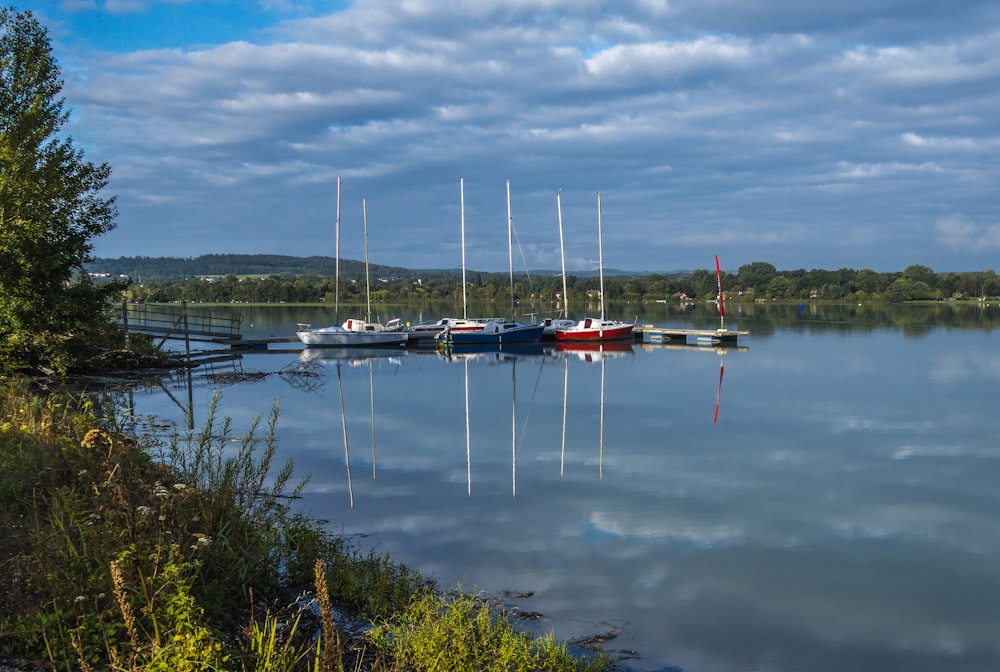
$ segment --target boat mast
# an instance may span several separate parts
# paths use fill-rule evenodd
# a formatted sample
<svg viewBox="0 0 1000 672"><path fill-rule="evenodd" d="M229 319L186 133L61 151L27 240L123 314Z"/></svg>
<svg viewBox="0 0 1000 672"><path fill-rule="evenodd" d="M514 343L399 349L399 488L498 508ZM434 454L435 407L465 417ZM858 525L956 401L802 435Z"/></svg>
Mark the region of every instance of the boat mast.
<svg viewBox="0 0 1000 672"><path fill-rule="evenodd" d="M366 212L366 201L364 197L362 200L363 210L363 222L365 259L366 277L366 287L367 311L366 322L371 322L371 316L370 283L368 249L367 219Z"/></svg>
<svg viewBox="0 0 1000 672"><path fill-rule="evenodd" d="M341 177L337 176L337 196L336 209L335 232L335 253L336 257L335 266L335 323L339 323L339 285L340 245L341 183Z"/></svg>
<svg viewBox="0 0 1000 672"><path fill-rule="evenodd" d="M600 319L601 323L599 329L601 338L603 338L603 325L605 318L604 295L603 255L601 215L601 202L600 191L597 192L598 216L599 252L600 297Z"/></svg>
<svg viewBox="0 0 1000 672"><path fill-rule="evenodd" d="M509 260L510 284L511 318L513 321L515 308L514 297L513 264L512 261L512 220L510 196L510 180L506 180L507 203L508 225L508 238Z"/></svg>
<svg viewBox="0 0 1000 672"><path fill-rule="evenodd" d="M559 226L560 247L562 271L563 297L564 311L564 315L567 320L569 316L568 305L568 297L566 276L563 233L563 227L561 209L561 192L557 192L557 207Z"/></svg>
<svg viewBox="0 0 1000 672"><path fill-rule="evenodd" d="M464 178L460 178L460 200L461 214L460 218L461 222L461 236L462 258L462 278L463 300L463 318L468 320L467 301L466 274L465 232L464 203Z"/></svg>

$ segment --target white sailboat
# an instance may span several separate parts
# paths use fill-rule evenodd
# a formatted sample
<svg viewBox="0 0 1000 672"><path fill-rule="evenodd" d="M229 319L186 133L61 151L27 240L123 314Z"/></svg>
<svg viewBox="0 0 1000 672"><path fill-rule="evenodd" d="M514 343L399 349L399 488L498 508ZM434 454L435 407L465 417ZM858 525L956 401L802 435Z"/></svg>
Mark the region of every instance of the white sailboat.
<svg viewBox="0 0 1000 672"><path fill-rule="evenodd" d="M366 202L362 199L365 237L366 275L366 290L368 297L368 320L349 319L342 325L334 325L314 329L310 324L302 323L297 324L296 335L303 344L312 347L320 346L325 347L396 347L404 345L407 339L407 334L399 329L390 329L370 322L370 282L367 282L368 268ZM335 311L335 319L339 318L339 276L340 204L340 176L337 180L336 256Z"/></svg>

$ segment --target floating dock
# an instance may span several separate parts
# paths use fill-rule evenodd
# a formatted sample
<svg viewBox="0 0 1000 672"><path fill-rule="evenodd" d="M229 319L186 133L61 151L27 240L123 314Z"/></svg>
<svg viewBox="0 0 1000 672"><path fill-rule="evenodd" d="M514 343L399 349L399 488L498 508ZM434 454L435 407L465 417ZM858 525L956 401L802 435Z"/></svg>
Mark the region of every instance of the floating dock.
<svg viewBox="0 0 1000 672"><path fill-rule="evenodd" d="M737 345L739 337L750 336L747 331L721 329L688 329L672 327L659 327L651 324L637 325L632 332L633 341L648 344L663 344L668 343L683 344L692 343L702 345Z"/></svg>

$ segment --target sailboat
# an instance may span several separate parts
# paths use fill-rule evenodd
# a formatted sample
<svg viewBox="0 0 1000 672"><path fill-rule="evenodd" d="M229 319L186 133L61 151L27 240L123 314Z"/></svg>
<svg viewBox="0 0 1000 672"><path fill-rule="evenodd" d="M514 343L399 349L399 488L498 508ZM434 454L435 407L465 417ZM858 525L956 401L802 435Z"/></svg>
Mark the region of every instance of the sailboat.
<svg viewBox="0 0 1000 672"><path fill-rule="evenodd" d="M512 343L527 343L541 341L544 326L529 324L515 320L491 319L486 321L480 330L465 330L455 331L447 328L440 336L439 341L449 345L499 344ZM512 238L512 220L510 200L510 183L508 179L507 184L508 242L509 251L511 314L515 309L515 300L513 286ZM463 273L464 271L464 249L463 251Z"/></svg>
<svg viewBox="0 0 1000 672"><path fill-rule="evenodd" d="M460 178L461 235L462 259L463 318L446 317L433 322L418 324L407 329L408 337L411 342L428 339L436 339L443 334L481 331L486 323L481 320L468 318L465 252L464 188L464 178Z"/></svg>
<svg viewBox="0 0 1000 672"><path fill-rule="evenodd" d="M407 334L399 329L389 328L371 322L370 283L368 278L367 226L366 203L363 198L362 204L364 223L366 270L366 291L368 298L368 319L364 320L349 319L343 324L313 329L310 324L298 323L296 335L306 346L367 347L403 346L407 339ZM340 204L340 178L338 175L337 184L336 253L336 282L335 317L339 317L339 276Z"/></svg>
<svg viewBox="0 0 1000 672"><path fill-rule="evenodd" d="M555 338L555 331L559 329L567 329L575 325L575 321L571 320L568 313L568 297L566 277L564 248L563 239L563 228L560 193L557 192L556 198L557 202L557 212L558 216L563 288L562 296L563 308L563 317L551 318L543 318L541 323L543 326L543 338L547 339L551 338Z"/></svg>
<svg viewBox="0 0 1000 672"><path fill-rule="evenodd" d="M627 339L630 335L634 327L634 323L607 320L605 316L604 297L603 252L601 222L601 203L600 192L597 193L598 209L599 258L600 282L600 318L585 318L572 326L560 329L555 329L553 333L557 341L605 341Z"/></svg>

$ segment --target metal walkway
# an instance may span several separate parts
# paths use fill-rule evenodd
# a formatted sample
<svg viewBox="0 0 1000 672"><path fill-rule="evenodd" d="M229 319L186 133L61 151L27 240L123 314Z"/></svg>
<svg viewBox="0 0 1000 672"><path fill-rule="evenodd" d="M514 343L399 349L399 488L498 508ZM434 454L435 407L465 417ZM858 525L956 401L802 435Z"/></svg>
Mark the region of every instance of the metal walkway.
<svg viewBox="0 0 1000 672"><path fill-rule="evenodd" d="M240 331L244 317L239 313L232 311L214 311L202 308L192 308L185 303L174 306L137 304L123 304L119 322L125 333L142 333L162 337L161 343L167 340L179 340L208 342L227 345L242 340Z"/></svg>

